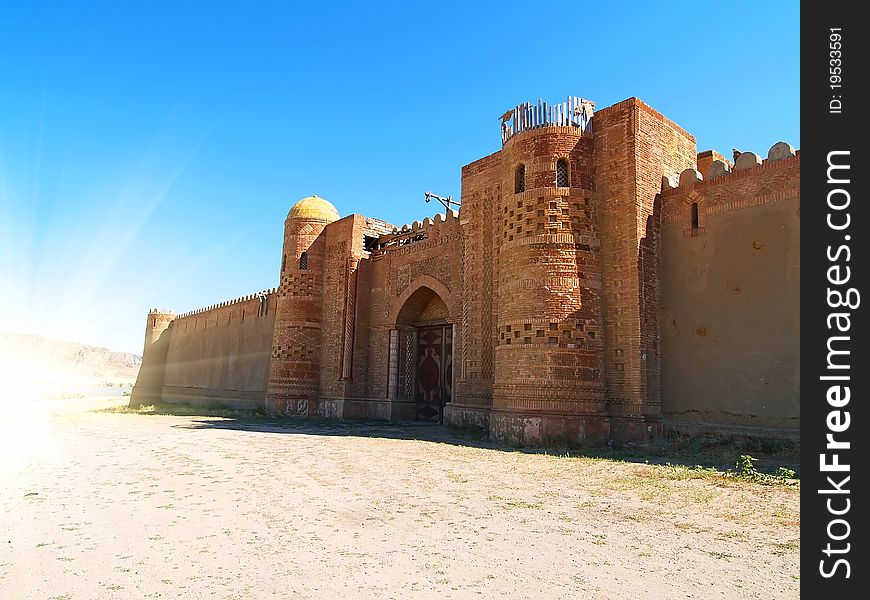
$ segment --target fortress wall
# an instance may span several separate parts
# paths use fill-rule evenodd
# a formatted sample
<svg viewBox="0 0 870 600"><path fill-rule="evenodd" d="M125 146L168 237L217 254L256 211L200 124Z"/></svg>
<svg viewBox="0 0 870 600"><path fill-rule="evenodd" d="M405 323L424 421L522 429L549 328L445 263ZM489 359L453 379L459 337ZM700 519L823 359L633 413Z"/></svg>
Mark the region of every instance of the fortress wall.
<svg viewBox="0 0 870 600"><path fill-rule="evenodd" d="M370 364L378 358L369 355L369 349L373 333L370 326L371 320L371 295L369 291L371 287L371 261L366 259L357 262L356 279L355 318L351 363L350 368L352 387L349 393L355 397L371 399L380 397L372 394L369 372ZM377 411L376 407L368 406L364 417L386 419L390 416ZM386 380L382 384L386 387Z"/></svg>
<svg viewBox="0 0 870 600"><path fill-rule="evenodd" d="M275 316L276 295L269 292L264 303L256 296L251 296L184 315L172 321L168 330L169 335L161 400L166 403L181 403L205 405L224 405L235 408L258 408L264 405Z"/></svg>
<svg viewBox="0 0 870 600"><path fill-rule="evenodd" d="M312 196L294 205L285 223L280 288L254 295L177 316L164 310L148 314L143 362L130 405L164 402L265 407L273 414L346 418L412 419L417 414L411 396L417 377L415 326L451 324L453 336L453 395L444 412L446 422L489 429L493 439L524 443L649 439L666 427L679 431L713 430L767 434L796 432L799 421L799 153L783 142L773 145L765 162L750 152L736 157L733 164L713 150L697 154L693 137L638 99L633 98L596 112L585 131L557 124L527 129L507 139L501 150L462 167L462 208L399 227L355 214L341 219L328 203ZM569 188L556 187L561 158L568 158ZM524 190L515 190L519 164L524 165ZM421 287L435 291L446 303L435 302Z"/></svg>
<svg viewBox="0 0 870 600"><path fill-rule="evenodd" d="M461 326L463 334L461 343L457 342L457 356L453 357L456 370L456 390L450 412L444 416L456 424L489 429L488 412L492 402L494 375L494 348L497 337L497 288L494 284L498 277L498 248L502 239L497 234L500 230L495 208L501 204L501 170L502 152L497 152L464 166L461 173L462 182L460 220L464 233L461 243L460 285L462 300Z"/></svg>
<svg viewBox="0 0 870 600"><path fill-rule="evenodd" d="M165 371L165 361L171 335L168 329L175 315L172 311L153 309L147 315L145 339L142 363L133 388L129 405L132 407L152 405L159 402Z"/></svg>
<svg viewBox="0 0 870 600"><path fill-rule="evenodd" d="M356 281L349 280L350 287L356 289L352 303L348 295L348 309L352 307L354 311L352 334L352 352L349 366L346 359L343 372L350 374L350 380L345 382L345 398L365 399L365 402L345 402L344 412L350 417L360 417L376 419L389 419L391 414L387 399L387 380L371 373L380 364L382 357L370 355L369 350L372 344L384 344L383 325L375 330L372 326L374 311L387 311L383 306L373 307L371 290L373 283L373 262L360 247L364 236L378 237L378 232L394 227L376 219L355 215L353 230L350 234L358 245L349 261L356 266ZM344 349L351 349L351 345L345 336ZM385 348L385 357L390 348Z"/></svg>
<svg viewBox="0 0 870 600"><path fill-rule="evenodd" d="M697 180L697 172L683 172L679 187L662 191L660 279L661 283L662 381L662 410L667 426L690 434L706 429L735 433L797 435L800 415L799 405L800 223L799 210L800 158L786 153L777 160L761 161L753 155L739 158L733 172L728 172L724 161L709 166L706 180ZM692 203L698 204L698 228L692 228Z"/></svg>

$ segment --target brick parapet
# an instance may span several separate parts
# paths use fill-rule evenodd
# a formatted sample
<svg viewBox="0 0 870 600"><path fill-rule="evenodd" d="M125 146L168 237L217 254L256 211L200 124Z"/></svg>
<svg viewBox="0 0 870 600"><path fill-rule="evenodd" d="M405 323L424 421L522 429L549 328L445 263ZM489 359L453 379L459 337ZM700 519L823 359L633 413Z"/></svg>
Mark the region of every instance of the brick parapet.
<svg viewBox="0 0 870 600"><path fill-rule="evenodd" d="M506 141L501 152L508 152L518 145L527 145L534 142L539 138L551 138L551 136L568 136L578 138L591 135L591 131L587 130L584 132L575 126L555 125L547 125L526 130L515 134ZM546 161L548 156L540 156L536 159Z"/></svg>
<svg viewBox="0 0 870 600"><path fill-rule="evenodd" d="M755 177L762 173L783 169L800 165L800 154L776 161L766 160L758 166L742 170L733 170L725 174L708 179L701 179L691 183L674 185L665 178L661 195L664 200L671 196L683 194L690 190L701 191L706 188L724 183L733 183L745 178Z"/></svg>
<svg viewBox="0 0 870 600"><path fill-rule="evenodd" d="M452 239L461 234L461 222L460 213L452 209L446 211L446 215L440 212L433 217L427 217L422 220L396 227L392 232L380 235L377 242L378 248L372 252L372 259L387 254L402 254L412 252L439 243L443 240Z"/></svg>
<svg viewBox="0 0 870 600"><path fill-rule="evenodd" d="M661 196L662 209L661 222L663 226L682 221L686 230L691 230L691 204L698 203L698 231L686 233L693 235L703 235L706 226L705 217L712 215L795 199L799 211L800 183L800 154L792 156L773 161L769 159L758 165L725 173L708 179L699 179L700 173L682 173L680 177L682 184L663 177Z"/></svg>
<svg viewBox="0 0 870 600"><path fill-rule="evenodd" d="M278 288L268 288L264 290L215 304L185 312L176 316L174 320L179 321L235 305L241 303L248 302L252 300L259 300L261 297L271 299L271 296L277 292Z"/></svg>

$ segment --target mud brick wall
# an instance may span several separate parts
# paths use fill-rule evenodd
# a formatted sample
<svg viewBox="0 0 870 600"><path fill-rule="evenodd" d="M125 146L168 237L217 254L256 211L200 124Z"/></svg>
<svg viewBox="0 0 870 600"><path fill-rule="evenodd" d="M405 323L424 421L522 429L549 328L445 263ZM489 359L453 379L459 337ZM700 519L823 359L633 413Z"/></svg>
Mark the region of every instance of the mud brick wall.
<svg viewBox="0 0 870 600"><path fill-rule="evenodd" d="M800 409L799 365L800 265L800 157L779 143L765 161L747 152L729 173L725 164L708 167L705 180L692 171L682 174L678 187L662 192L660 281L662 290L661 314L662 340L662 412L668 427L692 433L705 430L798 436ZM698 206L698 228L692 228L692 203Z"/></svg>
<svg viewBox="0 0 870 600"><path fill-rule="evenodd" d="M145 340L143 352L143 358L137 378L131 394L130 407L153 405L159 403L165 374L166 357L170 342L171 333L167 331L172 321L176 316L174 312L152 309L149 313L146 320Z"/></svg>
<svg viewBox="0 0 870 600"><path fill-rule="evenodd" d="M269 354L271 349L276 302L275 293L271 291L261 297L253 295L209 307L173 318L152 348L143 360L142 375L150 374L152 364L161 366L159 393L149 397L137 397L132 404L175 403L222 406L253 409L263 407L266 390ZM147 390L155 384L142 379L136 386Z"/></svg>

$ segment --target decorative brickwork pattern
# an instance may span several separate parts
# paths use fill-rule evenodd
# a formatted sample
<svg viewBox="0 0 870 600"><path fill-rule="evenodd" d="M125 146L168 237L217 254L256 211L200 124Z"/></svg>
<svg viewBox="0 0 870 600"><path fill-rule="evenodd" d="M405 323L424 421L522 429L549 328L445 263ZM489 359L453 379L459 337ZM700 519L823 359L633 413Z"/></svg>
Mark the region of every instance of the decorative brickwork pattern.
<svg viewBox="0 0 870 600"><path fill-rule="evenodd" d="M635 97L595 112L593 102L572 97L560 105L522 104L504 115L501 150L462 167L461 208L400 226L353 213L343 218L326 200L312 196L292 207L285 222L277 288L183 314L155 310L148 314L143 365L130 403L188 401L265 407L271 414L336 418L409 419L443 417L449 423L486 429L495 441L527 445L644 441L662 433L665 426L681 430L711 426L733 431L748 427L791 432L798 422L799 210L800 153L783 141L773 145L766 158L745 151L733 163L714 151L696 152L694 137Z"/></svg>

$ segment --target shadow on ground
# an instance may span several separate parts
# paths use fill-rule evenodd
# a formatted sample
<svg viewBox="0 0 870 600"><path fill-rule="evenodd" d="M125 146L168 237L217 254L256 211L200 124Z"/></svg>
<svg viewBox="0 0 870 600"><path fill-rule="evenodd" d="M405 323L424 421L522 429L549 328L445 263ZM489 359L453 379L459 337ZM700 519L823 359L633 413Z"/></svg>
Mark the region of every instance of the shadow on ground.
<svg viewBox="0 0 870 600"><path fill-rule="evenodd" d="M272 418L250 411L170 405L143 409L110 409L105 412L126 412L145 415L155 414L198 417L189 422L172 426L183 429L217 429L292 435L364 437L404 440L415 440L511 452L605 459L646 464L669 464L678 466L712 468L723 471L734 469L742 455L750 455L758 460L755 466L761 473L774 473L781 466L799 473L799 446L789 441L733 438L729 439L688 437L669 438L647 445L616 444L606 447L580 447L522 448L502 445L489 440L485 432L477 430L462 430L434 423L381 421L342 421L312 418Z"/></svg>

